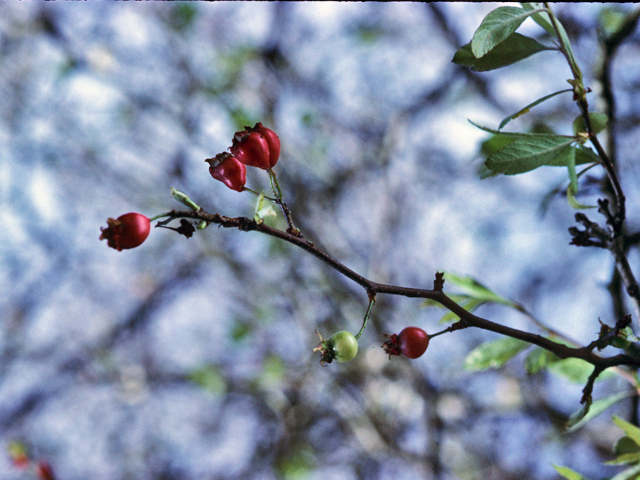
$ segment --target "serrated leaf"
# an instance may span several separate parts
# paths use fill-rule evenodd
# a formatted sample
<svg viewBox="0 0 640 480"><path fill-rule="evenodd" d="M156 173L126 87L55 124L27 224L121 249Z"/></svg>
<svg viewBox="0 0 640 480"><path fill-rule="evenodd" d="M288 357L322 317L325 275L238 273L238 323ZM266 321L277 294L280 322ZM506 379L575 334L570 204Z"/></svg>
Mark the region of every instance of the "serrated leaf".
<svg viewBox="0 0 640 480"><path fill-rule="evenodd" d="M465 359L464 365L467 370L474 371L480 371L492 368L500 368L516 355L530 345L526 342L508 337L493 341L481 344L469 353Z"/></svg>
<svg viewBox="0 0 640 480"><path fill-rule="evenodd" d="M580 428L589 421L616 403L631 396L636 393L633 391L629 391L625 392L621 392L592 402L589 408L588 408L583 413L584 407L573 414L571 416L567 424L567 432L571 432ZM626 452L619 452L622 453L629 453L628 451Z"/></svg>
<svg viewBox="0 0 640 480"><path fill-rule="evenodd" d="M488 168L496 172L511 175L528 172L545 165L556 166L566 165L566 159L561 155L566 155L570 146L574 141L573 137L569 137L553 135L540 135L532 134L520 138L497 152L487 159L486 164Z"/></svg>
<svg viewBox="0 0 640 480"><path fill-rule="evenodd" d="M491 12L484 18L479 27L474 34L471 44L471 48L473 55L477 58L481 58L499 44L507 39L522 23L527 18L533 13L522 8L516 7L499 7Z"/></svg>
<svg viewBox="0 0 640 480"><path fill-rule="evenodd" d="M562 93L572 92L572 89L566 89L564 90L558 91L543 97L537 100L515 113L503 119L498 128L499 131L505 126L512 120L530 111L530 109L536 106L553 97Z"/></svg>
<svg viewBox="0 0 640 480"><path fill-rule="evenodd" d="M615 415L613 417L613 422L632 440L638 445L640 446L640 428L637 427L623 419Z"/></svg>
<svg viewBox="0 0 640 480"><path fill-rule="evenodd" d="M452 62L458 65L465 66L477 72L481 72L493 70L511 65L528 57L536 53L547 50L555 50L555 48L545 46L533 39L513 32L511 35L492 49L485 55L480 58L474 56L470 43L460 48L453 57Z"/></svg>
<svg viewBox="0 0 640 480"><path fill-rule="evenodd" d="M556 471L563 477L569 480L587 480L586 478L577 472L567 467L553 465Z"/></svg>
<svg viewBox="0 0 640 480"><path fill-rule="evenodd" d="M590 112L589 117L593 131L595 134L599 133L605 129L608 122L608 118L605 114L596 112ZM584 119L581 114L575 118L575 119L572 125L573 131L575 135L586 132L586 128L585 124Z"/></svg>

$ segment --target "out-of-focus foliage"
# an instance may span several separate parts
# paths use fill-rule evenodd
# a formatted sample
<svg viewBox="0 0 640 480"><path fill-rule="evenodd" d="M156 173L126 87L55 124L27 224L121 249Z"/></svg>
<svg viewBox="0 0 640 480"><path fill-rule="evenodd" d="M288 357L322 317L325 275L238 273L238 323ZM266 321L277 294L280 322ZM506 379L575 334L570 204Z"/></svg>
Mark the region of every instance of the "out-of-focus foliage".
<svg viewBox="0 0 640 480"><path fill-rule="evenodd" d="M564 200L566 171L542 167L525 177L477 179L478 149L487 136L466 121L497 127L502 119L551 91L565 90L570 71L553 52L543 52L514 66L481 76L451 63L454 53L467 42L493 4L276 2L30 4L0 3L0 205L0 446L25 445L34 458L47 458L61 480L261 478L471 479L558 478L553 463L595 478L614 475L617 467L602 467L619 430L598 418L576 433L564 434L563 427L580 400L580 389L543 372L531 376L517 364L479 373L464 370L464 359L480 342L497 339L487 332L463 331L436 337L420 360L388 359L381 348L384 333L396 333L409 324L434 332L443 313L410 299L379 297L355 361L322 368L312 350L317 343L315 332L357 331L367 306L366 294L295 247L252 233L208 228L187 239L165 229L154 229L143 247L118 253L97 239L107 219L133 210L150 216L182 206L171 197L172 186L209 211L231 216L254 216L257 198L232 191L210 178L205 160L229 147L234 132L259 120L279 134L283 149L276 170L286 200L306 237L353 269L374 280L406 286L431 286L437 269L472 277L578 342L589 342L599 329L598 318L613 324L617 315L607 288L613 266L601 254L567 245L573 213ZM636 31L621 48L612 67L618 104L617 155L629 206L638 204L637 142L639 133L639 36ZM615 30L617 18L631 7L569 4L556 6L598 103L596 73L602 58L594 29ZM577 113L569 95L555 97L510 122L523 131L546 130L569 136ZM533 331L539 328L510 306L482 305L477 310L494 321ZM594 204L599 171L581 189L579 201ZM260 191L270 188L265 174L249 172L247 185ZM0 456L2 479L22 478L7 456ZM536 41L547 45L544 33L529 20L522 24ZM625 384L615 379L597 383L594 395ZM637 208L629 208L629 229L640 227ZM625 417L631 401L618 403L612 410ZM285 229L284 220L265 216L264 221ZM544 217L537 208L550 191Z"/></svg>

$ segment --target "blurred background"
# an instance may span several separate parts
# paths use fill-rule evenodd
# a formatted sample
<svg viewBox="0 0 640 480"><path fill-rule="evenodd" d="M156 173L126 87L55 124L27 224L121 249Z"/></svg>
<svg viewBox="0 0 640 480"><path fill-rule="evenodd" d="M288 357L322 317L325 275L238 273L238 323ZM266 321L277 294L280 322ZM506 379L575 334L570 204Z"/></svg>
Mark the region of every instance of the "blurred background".
<svg viewBox="0 0 640 480"><path fill-rule="evenodd" d="M502 119L542 96L568 87L570 71L558 52L543 52L509 68L478 75L450 63L456 49L469 42L483 17L500 4L421 3L15 3L0 3L0 449L0 480L36 477L13 466L7 450L18 441L32 458L49 460L59 480L278 479L558 479L552 464L569 466L594 479L613 475L617 468L603 465L620 433L610 422L611 412L629 418L635 406L623 401L584 428L567 435L561 426L579 406L583 386L549 373L527 376L520 356L502 369L476 373L464 370L464 357L481 342L498 338L492 333L470 329L437 337L421 359L388 358L380 347L384 336L413 324L435 333L444 311L422 306L421 300L379 296L355 361L320 367L315 329L327 337L339 330L358 331L367 306L366 292L300 249L264 235L209 227L189 239L158 227L140 248L119 253L98 240L107 218L133 211L151 216L180 207L170 196L171 186L182 190L207 211L230 216L253 216L255 196L233 191L211 178L204 160L228 148L234 132L259 121L279 134L283 150L276 170L285 199L305 237L352 269L377 282L430 289L437 270L472 276L504 296L522 303L539 321L586 344L599 333L598 318L612 326L619 312L632 313L614 289L613 262L607 251L569 246L574 211L563 197L568 181L565 169L543 168L523 176L478 179L479 147L488 135L467 123L467 118L496 129ZM640 34L637 30L619 50L611 66L617 105L617 160L627 198L629 230L639 230L637 145L640 138ZM603 112L598 77L603 58L597 32L634 5L553 4L571 38L592 93L590 106ZM567 135L578 112L568 93L544 103L506 128L523 131L542 125ZM477 313L499 323L539 333L529 318L505 307L486 306ZM602 171L594 168L581 186L580 202L595 205ZM615 377L596 384L595 397L629 388ZM249 169L247 187L268 191L265 172ZM528 19L519 31L551 44L537 25ZM638 251L631 251L632 267L638 267ZM269 222L286 229L282 217Z"/></svg>

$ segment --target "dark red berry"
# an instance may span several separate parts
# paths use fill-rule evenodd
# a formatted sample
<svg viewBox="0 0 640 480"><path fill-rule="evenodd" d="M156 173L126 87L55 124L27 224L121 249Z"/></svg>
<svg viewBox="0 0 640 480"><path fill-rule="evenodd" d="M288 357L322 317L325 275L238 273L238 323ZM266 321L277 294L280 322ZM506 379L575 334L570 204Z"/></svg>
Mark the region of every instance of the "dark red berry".
<svg viewBox="0 0 640 480"><path fill-rule="evenodd" d="M234 137L234 141L230 151L232 155L245 165L257 167L263 169L268 169L270 166L269 154L270 155L269 145L266 138L258 132L254 131L237 132Z"/></svg>
<svg viewBox="0 0 640 480"><path fill-rule="evenodd" d="M260 123L257 123L253 128L253 130L261 134L266 140L268 144L269 148L269 165L272 169L277 162L279 158L280 152L280 141L276 133L272 130L265 127Z"/></svg>
<svg viewBox="0 0 640 480"><path fill-rule="evenodd" d="M111 218L107 219L108 228L101 228L101 233L100 240L106 239L109 247L119 250L136 248L144 242L150 233L150 221L148 217L138 213L128 213L115 219Z"/></svg>
<svg viewBox="0 0 640 480"><path fill-rule="evenodd" d="M423 355L427 348L429 343L429 336L425 331L417 327L406 327L399 334L385 335L389 340L382 345L388 355L403 355L409 358L414 359Z"/></svg>
<svg viewBox="0 0 640 480"><path fill-rule="evenodd" d="M55 480L55 476L53 472L52 468L48 462L42 460L37 462L36 469L36 474L40 480Z"/></svg>
<svg viewBox="0 0 640 480"><path fill-rule="evenodd" d="M244 190L244 186L246 182L246 168L244 164L240 162L237 158L228 153L220 153L215 158L204 160L210 164L209 172L213 178L222 182L229 188L241 192Z"/></svg>

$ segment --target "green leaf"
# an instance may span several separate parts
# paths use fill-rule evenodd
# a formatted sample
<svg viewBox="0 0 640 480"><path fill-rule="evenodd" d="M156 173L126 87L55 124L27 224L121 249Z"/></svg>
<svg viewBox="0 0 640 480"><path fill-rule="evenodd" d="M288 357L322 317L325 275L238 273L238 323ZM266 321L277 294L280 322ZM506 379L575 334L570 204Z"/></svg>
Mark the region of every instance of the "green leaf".
<svg viewBox="0 0 640 480"><path fill-rule="evenodd" d="M480 371L492 368L499 368L530 345L526 342L509 337L505 337L498 340L481 344L469 353L465 359L464 365L467 370L474 371Z"/></svg>
<svg viewBox="0 0 640 480"><path fill-rule="evenodd" d="M548 14L543 15L540 13L533 13L531 16L534 21L548 32L551 36L556 37L555 31L549 20ZM542 4L538 3L521 3L523 8L528 11L542 10L544 8Z"/></svg>
<svg viewBox="0 0 640 480"><path fill-rule="evenodd" d="M605 114L596 112L590 112L589 117L593 131L595 134L599 133L604 130L608 122L608 118ZM575 135L586 132L586 127L582 115L577 116L572 125L573 127L573 131Z"/></svg>
<svg viewBox="0 0 640 480"><path fill-rule="evenodd" d="M530 352L525 359L524 364L527 373L532 375L539 372L550 364L559 360L559 358L551 352L542 348L536 348Z"/></svg>
<svg viewBox="0 0 640 480"><path fill-rule="evenodd" d="M445 280L463 290L472 298L485 302L490 302L499 303L513 307L517 304L503 297L492 291L470 276L462 277L456 275L450 272L445 272Z"/></svg>
<svg viewBox="0 0 640 480"><path fill-rule="evenodd" d="M575 209L589 209L596 208L596 206L582 204L575 198L575 194L571 186L571 184L567 189L567 200L570 206Z"/></svg>
<svg viewBox="0 0 640 480"><path fill-rule="evenodd" d="M613 35L618 33L624 26L627 20L627 13L618 6L611 7L607 7L602 9L599 14L599 20L601 28L606 37L611 38Z"/></svg>
<svg viewBox="0 0 640 480"><path fill-rule="evenodd" d="M529 374L535 374L546 368L553 373L561 376L574 383L586 383L593 370L593 366L589 363L583 360L576 358L561 359L549 350L540 348L536 348L526 357L524 362L525 368ZM599 381L610 378L614 375L611 371L606 370L596 379Z"/></svg>
<svg viewBox="0 0 640 480"><path fill-rule="evenodd" d="M493 154L515 141L517 137L499 134L494 134L494 135L482 143L480 150L482 154L488 157Z"/></svg>
<svg viewBox="0 0 640 480"><path fill-rule="evenodd" d="M557 466L558 465L553 465L557 472L563 477L569 480L588 480L584 476L567 467Z"/></svg>
<svg viewBox="0 0 640 480"><path fill-rule="evenodd" d="M638 465L623 471L611 478L610 480L637 480L637 475L640 474L640 465Z"/></svg>
<svg viewBox="0 0 640 480"><path fill-rule="evenodd" d="M271 204L267 203L264 194L260 193L256 202L254 217L254 220L259 223L263 222L265 218L270 217L277 217L276 212Z"/></svg>
<svg viewBox="0 0 640 480"><path fill-rule="evenodd" d="M505 118L499 125L498 130L500 130L510 122L511 120L516 118L529 112L530 109L559 94L573 91L573 89L565 89L548 95L537 100L515 113Z"/></svg>
<svg viewBox="0 0 640 480"><path fill-rule="evenodd" d="M630 437L624 436L617 441L613 448L614 454L619 455L638 452L640 451L640 445L636 444Z"/></svg>
<svg viewBox="0 0 640 480"><path fill-rule="evenodd" d="M603 463L609 465L619 465L624 464L631 465L636 464L640 462L640 452L633 453L626 453L618 456L612 460Z"/></svg>
<svg viewBox="0 0 640 480"><path fill-rule="evenodd" d="M566 165L566 159L559 158L562 154L566 155L571 144L575 141L573 137L550 135L544 135L530 134L525 137L521 137L488 158L485 166L496 172L511 175L528 172L544 165L555 166Z"/></svg>
<svg viewBox="0 0 640 480"><path fill-rule="evenodd" d="M595 206L584 205L576 200L575 196L578 191L578 176L575 169L576 163L576 148L572 147L569 151L567 158L568 158L567 164L570 183L567 189L567 200L571 207L575 209L584 209L595 208Z"/></svg>
<svg viewBox="0 0 640 480"><path fill-rule="evenodd" d="M574 148L576 148L576 165L579 165L593 163L600 163L601 161L600 157L594 152L589 148L582 145L578 145Z"/></svg>
<svg viewBox="0 0 640 480"><path fill-rule="evenodd" d="M202 208L194 202L183 192L171 186L171 194L172 198L195 211L198 211Z"/></svg>
<svg viewBox="0 0 640 480"><path fill-rule="evenodd" d="M565 359L562 359L555 362L549 363L548 368L550 371L565 378L571 382L584 384L586 383L594 368L591 364L583 360L575 358L569 358Z"/></svg>
<svg viewBox="0 0 640 480"><path fill-rule="evenodd" d="M457 303L467 311L470 312L476 311L475 310L486 302L466 296L467 298ZM449 311L440 319L439 324L452 323L460 319L458 315L454 313Z"/></svg>
<svg viewBox="0 0 640 480"><path fill-rule="evenodd" d="M224 378L219 371L218 367L214 365L206 365L190 372L188 376L189 380L199 385L209 392L216 394L223 394L226 389L226 383Z"/></svg>
<svg viewBox="0 0 640 480"><path fill-rule="evenodd" d="M628 391L624 392L620 392L595 401L591 403L590 408L588 408L583 413L584 407L572 414L567 424L567 432L571 432L580 428L589 421L616 403L631 396L636 393L633 391ZM628 451L618 453L629 453Z"/></svg>
<svg viewBox="0 0 640 480"><path fill-rule="evenodd" d="M481 58L499 44L507 39L522 23L527 18L534 13L517 7L499 7L488 14L483 20L481 24L474 34L471 44L471 48L473 55L477 58Z"/></svg>
<svg viewBox="0 0 640 480"><path fill-rule="evenodd" d="M577 194L579 188L577 176L576 171L575 157L576 157L575 153L575 149L570 149L569 151L567 164L568 168L568 172L570 183L568 190L568 196L570 191L573 195Z"/></svg>
<svg viewBox="0 0 640 480"><path fill-rule="evenodd" d="M475 71L480 72L488 71L504 67L518 62L536 53L547 50L554 50L557 48L543 45L531 38L513 32L507 39L497 45L485 55L480 58L474 56L470 43L460 48L454 55L452 62L458 65L465 66Z"/></svg>
<svg viewBox="0 0 640 480"><path fill-rule="evenodd" d="M466 294L449 294L448 297L450 298L467 311L472 312L486 302L475 299ZM460 317L449 310L439 321L440 324L447 323L451 323L457 321ZM428 299L422 302L422 307L434 307L443 309L447 309L443 305L433 300Z"/></svg>
<svg viewBox="0 0 640 480"><path fill-rule="evenodd" d="M619 417L614 415L613 418L613 422L635 443L640 446L640 428L637 427L623 419Z"/></svg>
<svg viewBox="0 0 640 480"><path fill-rule="evenodd" d="M619 331L619 336L630 342L639 342L640 340L637 336L635 336L631 327L627 327Z"/></svg>

